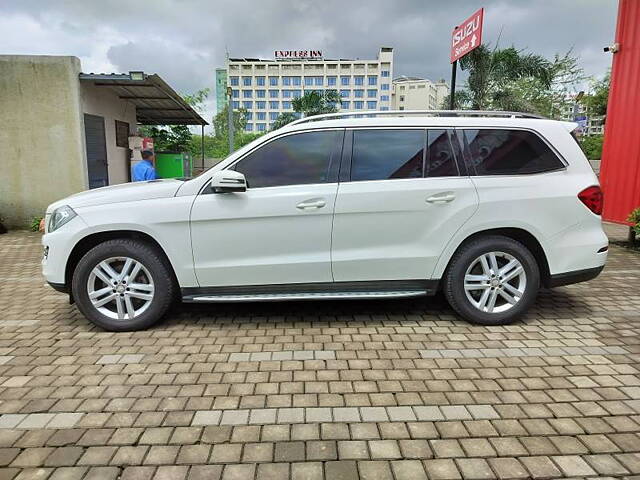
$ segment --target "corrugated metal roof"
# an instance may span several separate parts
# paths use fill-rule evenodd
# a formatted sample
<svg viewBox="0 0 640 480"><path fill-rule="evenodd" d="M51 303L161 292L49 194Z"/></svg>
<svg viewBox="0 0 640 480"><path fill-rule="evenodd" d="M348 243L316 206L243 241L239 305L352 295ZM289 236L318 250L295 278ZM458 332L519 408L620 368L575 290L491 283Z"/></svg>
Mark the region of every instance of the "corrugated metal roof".
<svg viewBox="0 0 640 480"><path fill-rule="evenodd" d="M80 81L93 83L97 87L108 88L121 98L130 102L136 106L137 122L144 125L208 125L207 121L202 118L193 108L184 101L180 95L176 92L156 74L140 74L144 78L140 80L133 80L131 74L79 73Z"/></svg>
<svg viewBox="0 0 640 480"><path fill-rule="evenodd" d="M640 107L640 94L638 88L640 84L640 0L620 0L615 40L619 45L619 51L613 55L613 65L605 128L605 140L603 150L601 170L601 182L605 197L603 217L607 220L626 224L626 218L631 211L640 205L640 123L637 118Z"/></svg>

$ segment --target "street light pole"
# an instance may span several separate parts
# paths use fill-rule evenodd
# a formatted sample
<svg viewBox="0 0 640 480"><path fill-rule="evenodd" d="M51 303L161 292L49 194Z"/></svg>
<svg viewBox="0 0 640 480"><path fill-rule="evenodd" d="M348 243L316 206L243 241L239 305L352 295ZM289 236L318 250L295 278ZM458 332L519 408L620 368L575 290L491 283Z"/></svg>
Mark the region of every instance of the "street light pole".
<svg viewBox="0 0 640 480"><path fill-rule="evenodd" d="M229 149L229 155L234 151L234 136L233 119L232 96L233 90L231 87L227 87L228 105L227 104L228 116L228 127Z"/></svg>

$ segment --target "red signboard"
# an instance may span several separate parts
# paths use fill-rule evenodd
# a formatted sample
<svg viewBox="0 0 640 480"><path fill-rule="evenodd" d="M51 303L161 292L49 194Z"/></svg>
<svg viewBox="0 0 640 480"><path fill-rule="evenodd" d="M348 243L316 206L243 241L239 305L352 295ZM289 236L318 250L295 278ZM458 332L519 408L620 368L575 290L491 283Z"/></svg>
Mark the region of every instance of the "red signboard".
<svg viewBox="0 0 640 480"><path fill-rule="evenodd" d="M484 11L482 7L470 17L452 31L450 59L451 63L455 62L460 58L479 46L482 42L483 15Z"/></svg>

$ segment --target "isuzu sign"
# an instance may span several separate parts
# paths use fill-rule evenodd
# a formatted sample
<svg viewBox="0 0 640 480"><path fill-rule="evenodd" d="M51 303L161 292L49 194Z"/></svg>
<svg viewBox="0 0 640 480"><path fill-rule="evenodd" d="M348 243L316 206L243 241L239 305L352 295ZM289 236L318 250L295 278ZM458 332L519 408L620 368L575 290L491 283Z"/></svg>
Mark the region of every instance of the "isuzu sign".
<svg viewBox="0 0 640 480"><path fill-rule="evenodd" d="M483 7L452 31L452 36L450 58L451 64L460 58L479 46L482 42L483 12Z"/></svg>
<svg viewBox="0 0 640 480"><path fill-rule="evenodd" d="M290 59L322 59L322 51L318 50L291 50L281 51L277 50L275 53L275 60Z"/></svg>

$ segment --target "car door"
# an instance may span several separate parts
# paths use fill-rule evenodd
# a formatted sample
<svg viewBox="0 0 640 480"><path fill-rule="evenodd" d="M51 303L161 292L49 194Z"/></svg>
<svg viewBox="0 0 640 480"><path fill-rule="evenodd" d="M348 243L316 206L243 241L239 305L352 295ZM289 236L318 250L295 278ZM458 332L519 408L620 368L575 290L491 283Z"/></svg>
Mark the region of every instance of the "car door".
<svg viewBox="0 0 640 480"><path fill-rule="evenodd" d="M247 192L218 194L205 192L195 198L191 214L192 246L195 272L200 286L272 285L277 284L332 282L330 251L332 218L337 190L337 176L344 132L336 129L296 133L277 137L259 146L230 167L244 174L247 181Z"/></svg>
<svg viewBox="0 0 640 480"><path fill-rule="evenodd" d="M335 281L414 280L430 279L438 258L453 235L477 210L478 200L474 185L466 174L463 163L457 161L455 152L459 147L450 140L454 132L449 129L395 128L348 130L345 137L345 150L351 152L350 161L344 161L335 209L332 248L332 268Z"/></svg>

